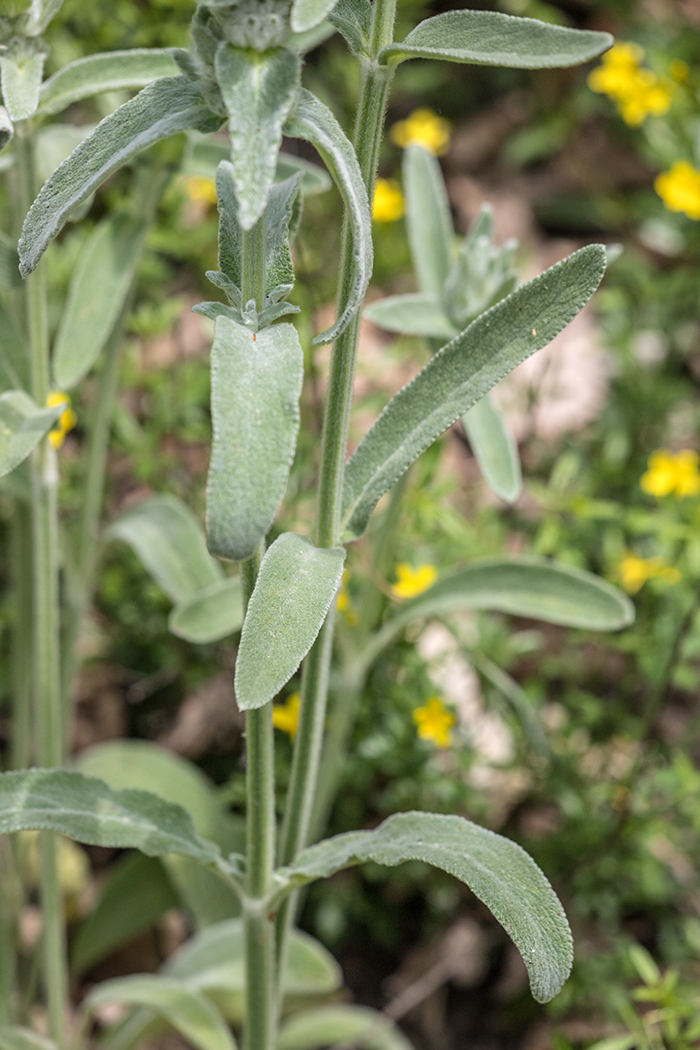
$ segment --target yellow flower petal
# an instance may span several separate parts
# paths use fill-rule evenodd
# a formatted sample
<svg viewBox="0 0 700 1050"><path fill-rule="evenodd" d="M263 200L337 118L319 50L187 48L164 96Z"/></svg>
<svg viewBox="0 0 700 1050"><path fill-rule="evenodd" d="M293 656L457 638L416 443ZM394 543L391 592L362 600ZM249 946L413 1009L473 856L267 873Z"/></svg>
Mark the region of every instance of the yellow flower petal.
<svg viewBox="0 0 700 1050"><path fill-rule="evenodd" d="M451 123L427 107L423 107L414 111L405 119L394 124L390 131L390 138L398 147L405 148L412 144L420 145L433 154L439 156L444 155L449 149L451 133Z"/></svg>
<svg viewBox="0 0 700 1050"><path fill-rule="evenodd" d="M289 695L282 704L273 705L272 716L273 726L288 735L293 742L298 726L300 706L300 694L296 692Z"/></svg>
<svg viewBox="0 0 700 1050"><path fill-rule="evenodd" d="M419 738L433 743L440 748L445 748L450 746L452 742L452 728L456 723L456 715L449 710L437 695L429 698L425 705L413 710L413 719L416 725Z"/></svg>
<svg viewBox="0 0 700 1050"><path fill-rule="evenodd" d="M399 563L396 567L397 582L392 589L392 593L395 598L404 599L413 597L423 592L434 583L437 577L437 570L431 564L424 564L414 569L409 563Z"/></svg>
<svg viewBox="0 0 700 1050"><path fill-rule="evenodd" d="M77 425L77 416L71 406L69 395L59 391L51 391L47 396L46 403L48 407L56 407L62 403L66 403L66 407L59 417L55 427L49 432L48 437L49 442L55 449L59 449L63 444L66 434Z"/></svg>
<svg viewBox="0 0 700 1050"><path fill-rule="evenodd" d="M217 199L216 184L214 179L198 175L194 175L187 178L185 182L186 191L190 199L196 203L202 203L208 205L213 205L217 204Z"/></svg>
<svg viewBox="0 0 700 1050"><path fill-rule="evenodd" d="M373 204L373 219L377 222L394 222L403 216L405 208L403 195L397 179L384 179L380 178L376 180Z"/></svg>
<svg viewBox="0 0 700 1050"><path fill-rule="evenodd" d="M700 171L692 166L688 161L676 161L670 170L659 175L656 179L654 185L656 191L661 198L666 208L672 211L682 212L692 219L700 220Z"/></svg>

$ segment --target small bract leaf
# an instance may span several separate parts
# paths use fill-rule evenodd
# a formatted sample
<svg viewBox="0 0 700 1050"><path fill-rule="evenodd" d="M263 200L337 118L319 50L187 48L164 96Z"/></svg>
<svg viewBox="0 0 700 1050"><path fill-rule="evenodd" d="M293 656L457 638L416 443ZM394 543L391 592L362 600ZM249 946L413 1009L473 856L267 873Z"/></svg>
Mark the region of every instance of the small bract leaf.
<svg viewBox="0 0 700 1050"><path fill-rule="evenodd" d="M321 22L331 13L338 0L294 0L292 7L290 19L291 27L294 32L305 32L313 28Z"/></svg>
<svg viewBox="0 0 700 1050"><path fill-rule="evenodd" d="M359 55L368 52L370 44L372 9L369 0L339 0L328 17L329 21L343 36L353 52Z"/></svg>
<svg viewBox="0 0 700 1050"><path fill-rule="evenodd" d="M442 302L445 292L445 286L452 262L452 253L454 234L448 199L439 163L436 158L420 145L412 144L405 150L403 164L403 179L406 204L406 221L412 260L419 287L422 292L434 295Z"/></svg>
<svg viewBox="0 0 700 1050"><path fill-rule="evenodd" d="M386 297L371 304L365 308L364 314L367 319L387 330L407 335L450 340L457 334L457 330L451 322L437 296L420 292Z"/></svg>
<svg viewBox="0 0 700 1050"><path fill-rule="evenodd" d="M62 390L71 390L90 371L108 339L119 317L132 284L141 255L147 231L145 222L123 216L114 216L99 223L84 245L72 274L66 305L63 312L53 350L53 370L57 386Z"/></svg>
<svg viewBox="0 0 700 1050"><path fill-rule="evenodd" d="M271 700L294 674L315 640L323 624L340 582L345 554L342 548L325 549L317 548L307 539L291 533L283 533L271 546L263 559L257 581L249 603L237 656L235 686L238 707L242 710L258 708Z"/></svg>
<svg viewBox="0 0 700 1050"><path fill-rule="evenodd" d="M123 540L131 546L149 572L175 604L183 602L199 593L203 589L222 580L222 569L208 553L203 529L193 514L184 502L171 495L158 495L149 498L129 510L109 526L106 536Z"/></svg>
<svg viewBox="0 0 700 1050"><path fill-rule="evenodd" d="M15 122L27 119L35 113L37 108L45 58L45 52L37 51L36 53L21 60L15 61L8 57L0 57L0 78L3 102L11 120Z"/></svg>
<svg viewBox="0 0 700 1050"><path fill-rule="evenodd" d="M396 1025L387 1021L386 1015L367 1007L345 1004L335 1004L316 1007L296 1013L281 1026L276 1046L278 1050L318 1050L330 1046L346 1044L371 1050L413 1050L413 1046Z"/></svg>
<svg viewBox="0 0 700 1050"><path fill-rule="evenodd" d="M0 395L0 477L6 475L25 460L54 424L65 408L65 402L55 407L39 409L31 397L22 390L11 390Z"/></svg>
<svg viewBox="0 0 700 1050"><path fill-rule="evenodd" d="M557 994L570 971L573 957L571 933L562 907L546 877L524 850L515 843L461 817L415 812L394 814L375 829L338 835L302 851L285 872L295 886L326 877L346 867L369 861L391 866L410 860L420 860L449 873L468 885L479 899L488 907L514 941L527 967L533 996L540 1002L546 1002Z"/></svg>
<svg viewBox="0 0 700 1050"><path fill-rule="evenodd" d="M592 245L582 249L523 286L476 319L467 329L438 351L421 372L391 400L350 459L345 470L343 515L348 539L361 535L379 498L388 491L418 455L513 368L548 343L571 321L597 288L605 269L605 252L601 245Z"/></svg>
<svg viewBox="0 0 700 1050"><path fill-rule="evenodd" d="M0 1028L0 1050L55 1050L55 1044L49 1039L28 1028L17 1025L9 1025Z"/></svg>
<svg viewBox="0 0 700 1050"><path fill-rule="evenodd" d="M419 57L512 68L526 68L530 69L568 67L589 61L610 48L615 41L608 33L576 30L535 20L486 11L459 10L445 12L423 21L410 32L403 42L390 45L381 51L380 62L393 63Z"/></svg>
<svg viewBox="0 0 700 1050"><path fill-rule="evenodd" d="M232 560L242 560L251 556L272 524L283 495L294 454L299 423L299 400L303 379L303 353L296 330L289 324L276 325L255 333L225 317L216 319L214 343L212 347L211 398L213 445L207 488L207 542L211 553Z"/></svg>
<svg viewBox="0 0 700 1050"><path fill-rule="evenodd" d="M507 503L514 503L520 496L522 489L522 475L517 445L502 411L487 393L461 418L473 452L483 476L494 493Z"/></svg>
<svg viewBox="0 0 700 1050"><path fill-rule="evenodd" d="M243 620L242 589L238 577L221 580L204 589L185 601L175 606L169 617L168 625L171 632L187 641L197 644L211 643L226 637L240 630Z"/></svg>
<svg viewBox="0 0 700 1050"><path fill-rule="evenodd" d="M166 49L144 48L118 51L92 55L68 63L43 83L40 90L38 112L42 115L56 114L79 100L107 91L125 90L144 87L159 78L175 76L178 72L177 64Z"/></svg>

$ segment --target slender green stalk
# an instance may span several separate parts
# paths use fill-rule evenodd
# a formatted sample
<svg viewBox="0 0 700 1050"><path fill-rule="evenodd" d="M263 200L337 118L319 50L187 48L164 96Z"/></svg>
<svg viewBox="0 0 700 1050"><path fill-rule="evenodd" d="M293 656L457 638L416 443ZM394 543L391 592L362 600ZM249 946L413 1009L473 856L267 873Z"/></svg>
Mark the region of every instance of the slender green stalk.
<svg viewBox="0 0 700 1050"><path fill-rule="evenodd" d="M28 641L32 634L32 578L31 517L28 503L18 499L15 503L10 524L10 549L14 612L15 616L12 631L12 730L10 764L13 769L25 769L31 764L32 750L32 652Z"/></svg>

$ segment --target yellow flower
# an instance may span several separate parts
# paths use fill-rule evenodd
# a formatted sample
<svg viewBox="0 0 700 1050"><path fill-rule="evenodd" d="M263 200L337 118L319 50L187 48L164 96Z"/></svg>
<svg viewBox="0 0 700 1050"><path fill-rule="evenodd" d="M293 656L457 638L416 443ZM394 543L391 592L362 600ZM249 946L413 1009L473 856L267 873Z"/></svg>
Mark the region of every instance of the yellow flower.
<svg viewBox="0 0 700 1050"><path fill-rule="evenodd" d="M289 695L283 703L273 706L272 716L273 726L288 735L293 742L298 726L300 706L300 694L296 692Z"/></svg>
<svg viewBox="0 0 700 1050"><path fill-rule="evenodd" d="M700 458L695 451L686 449L675 453L662 449L656 451L649 457L648 468L640 480L641 489L648 494L660 498L671 494L682 497L700 494Z"/></svg>
<svg viewBox="0 0 700 1050"><path fill-rule="evenodd" d="M671 585L680 582L681 575L678 569L667 564L662 558L656 557L648 559L642 558L633 552L627 552L620 562L617 568L619 579L624 590L630 594L636 594L647 580L654 578L661 578Z"/></svg>
<svg viewBox="0 0 700 1050"><path fill-rule="evenodd" d="M404 198L399 184L396 179L388 179L378 178L376 182L373 204L373 219L377 222L394 222L404 215Z"/></svg>
<svg viewBox="0 0 700 1050"><path fill-rule="evenodd" d="M696 220L700 219L700 171L686 161L676 161L670 170L659 175L655 180L654 187L667 209L684 213L690 218Z"/></svg>
<svg viewBox="0 0 700 1050"><path fill-rule="evenodd" d="M619 43L604 55L601 64L588 75L588 85L593 91L606 94L616 102L618 110L628 125L638 126L650 115L663 115L671 106L676 89L672 81L660 77L652 71L639 66L645 54L642 48L632 43Z"/></svg>
<svg viewBox="0 0 700 1050"><path fill-rule="evenodd" d="M214 179L198 175L192 175L187 178L185 184L187 193L190 199L196 203L202 203L208 205L215 205L217 202L216 184Z"/></svg>
<svg viewBox="0 0 700 1050"><path fill-rule="evenodd" d="M424 107L415 110L405 119L394 124L390 131L390 138L398 147L405 148L412 144L418 144L435 155L442 156L448 151L450 143L451 126L449 121L439 116L430 108Z"/></svg>
<svg viewBox="0 0 700 1050"><path fill-rule="evenodd" d="M342 585L338 595L337 604L337 609L344 617L350 626L356 626L359 622L359 617L353 605L347 588L347 584L350 574L349 570L345 570L342 579Z"/></svg>
<svg viewBox="0 0 700 1050"><path fill-rule="evenodd" d="M445 748L450 746L452 742L452 728L457 722L454 712L449 711L437 695L429 698L425 705L413 710L413 719L417 727L417 732L420 739L432 742L439 748Z"/></svg>
<svg viewBox="0 0 700 1050"><path fill-rule="evenodd" d="M392 593L395 598L404 599L413 597L420 594L432 585L437 577L437 570L431 564L423 564L415 569L408 563L399 563L396 567L397 582L392 589Z"/></svg>
<svg viewBox="0 0 700 1050"><path fill-rule="evenodd" d="M48 439L55 449L59 449L63 444L66 435L70 430L74 428L77 422L77 415L71 407L70 399L67 394L57 391L53 391L48 394L46 403L48 407L56 407L62 403L66 403L66 407L59 417L56 426L48 433Z"/></svg>

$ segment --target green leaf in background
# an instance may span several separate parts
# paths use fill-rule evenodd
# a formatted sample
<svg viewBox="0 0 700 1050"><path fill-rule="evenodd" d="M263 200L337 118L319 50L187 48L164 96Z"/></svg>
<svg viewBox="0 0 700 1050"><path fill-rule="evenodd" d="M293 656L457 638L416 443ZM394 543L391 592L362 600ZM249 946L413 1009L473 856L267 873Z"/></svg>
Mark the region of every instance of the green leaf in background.
<svg viewBox="0 0 700 1050"><path fill-rule="evenodd" d="M292 107L300 83L301 59L286 49L276 48L261 52L233 47L229 44L221 44L216 55L216 70L217 78L229 116L228 123L231 142L231 161L234 171L235 187L239 208L239 221L244 230L250 230L264 210L275 173L277 155L282 144L282 128Z"/></svg>
<svg viewBox="0 0 700 1050"><path fill-rule="evenodd" d="M365 307L364 316L375 324L390 331L408 335L449 340L459 333L448 317L442 304L436 295L420 292L385 297Z"/></svg>
<svg viewBox="0 0 700 1050"><path fill-rule="evenodd" d="M521 287L475 320L468 328L435 354L426 367L391 400L347 463L345 474L343 513L347 539L360 537L379 498L388 491L418 455L520 362L549 343L571 321L596 290L605 269L605 250L600 244L585 247Z"/></svg>
<svg viewBox="0 0 700 1050"><path fill-rule="evenodd" d="M371 30L372 9L369 0L339 0L328 17L328 21L341 33L354 53L360 55L369 51Z"/></svg>
<svg viewBox="0 0 700 1050"><path fill-rule="evenodd" d="M0 105L0 153L4 150L14 136L14 127L8 111L5 107Z"/></svg>
<svg viewBox="0 0 700 1050"><path fill-rule="evenodd" d="M107 536L123 540L130 545L151 575L175 604L186 601L199 593L202 589L219 582L223 577L221 567L208 553L203 529L188 506L176 497L169 495L155 495L130 509L108 527Z"/></svg>
<svg viewBox="0 0 700 1050"><path fill-rule="evenodd" d="M318 635L341 580L345 554L343 548L317 549L310 540L292 533L283 533L271 546L263 559L244 623L236 662L235 687L238 706L241 710L259 708L272 699L293 675Z"/></svg>
<svg viewBox="0 0 700 1050"><path fill-rule="evenodd" d="M499 921L519 949L528 971L533 997L540 1002L547 1002L558 992L570 972L573 956L571 933L562 906L547 879L528 854L514 842L458 816L408 812L392 815L374 830L341 834L302 851L284 872L296 886L327 876L341 869L368 861L393 866L408 860L420 860L449 873L468 885Z"/></svg>
<svg viewBox="0 0 700 1050"><path fill-rule="evenodd" d="M0 383L3 389L12 388L27 389L30 383L29 366L29 356L24 343L16 329L10 316L0 301Z"/></svg>
<svg viewBox="0 0 700 1050"><path fill-rule="evenodd" d="M2 834L23 830L53 830L87 844L123 848L135 848L152 857L174 852L190 856L204 864L216 864L220 859L219 850L210 842L206 842L197 835L189 815L184 809L145 791L112 791L103 781L86 777L76 771L33 769L0 774L0 830Z"/></svg>
<svg viewBox="0 0 700 1050"><path fill-rule="evenodd" d="M407 231L414 271L421 291L434 295L441 303L444 298L446 283L452 262L454 233L449 204L444 181L438 160L421 146L413 144L405 149L402 169L406 208Z"/></svg>
<svg viewBox="0 0 700 1050"><path fill-rule="evenodd" d="M347 291L347 301L334 325L313 340L314 344L332 342L343 331L362 304L372 271L373 257L371 213L366 190L354 149L330 110L307 90L301 88L297 103L284 128L285 135L308 140L316 148L326 164L341 194L348 217L355 257L351 286Z"/></svg>
<svg viewBox="0 0 700 1050"><path fill-rule="evenodd" d="M188 912L195 929L201 929L240 913L240 899L231 885L220 877L215 871L204 867L192 858L175 854L171 854L161 859L169 878L183 905ZM245 837L243 832L237 845L236 852L242 852L245 848Z"/></svg>
<svg viewBox="0 0 700 1050"><path fill-rule="evenodd" d="M290 20L292 31L297 32L305 32L313 28L324 20L332 11L338 0L293 0Z"/></svg>
<svg viewBox="0 0 700 1050"><path fill-rule="evenodd" d="M41 116L56 114L76 102L103 92L145 87L156 79L175 76L178 72L177 65L167 50L154 48L150 49L143 48L96 54L70 62L43 83L40 90L38 112Z"/></svg>
<svg viewBox="0 0 700 1050"><path fill-rule="evenodd" d="M300 33L292 33L285 42L285 46L294 52L303 56L309 53L332 36L335 32L335 27L331 25L328 21L323 21L311 29Z"/></svg>
<svg viewBox="0 0 700 1050"><path fill-rule="evenodd" d="M205 644L220 640L240 630L243 622L243 609L241 584L239 577L222 579L207 587L174 607L169 616L168 627L173 634L195 644Z"/></svg>
<svg viewBox="0 0 700 1050"><path fill-rule="evenodd" d="M92 368L117 322L132 284L141 255L147 231L146 222L117 215L101 221L85 243L72 273L68 296L55 341L52 361L55 380L60 390L69 390L76 386Z"/></svg>
<svg viewBox="0 0 700 1050"><path fill-rule="evenodd" d="M114 1002L145 1007L161 1016L198 1050L235 1050L236 1044L230 1031L216 1008L202 995L183 982L157 975L143 974L104 981L95 987L83 1001L82 1009L88 1013L107 1003Z"/></svg>
<svg viewBox="0 0 700 1050"><path fill-rule="evenodd" d="M0 1050L55 1050L55 1044L49 1039L28 1028L17 1025L0 1026Z"/></svg>
<svg viewBox="0 0 700 1050"><path fill-rule="evenodd" d="M197 174L209 178L216 178L219 166L222 161L230 162L230 149L227 143L201 135L195 132L190 132L188 146L182 161L182 169L185 174ZM279 152L277 159L275 182L281 182L298 173L302 173L301 195L315 195L326 191L332 186L332 181L326 170L314 163L287 153Z"/></svg>
<svg viewBox="0 0 700 1050"><path fill-rule="evenodd" d="M496 495L507 503L514 503L520 496L522 489L522 475L517 445L508 427L504 414L487 393L461 419L483 477Z"/></svg>
<svg viewBox="0 0 700 1050"><path fill-rule="evenodd" d="M423 21L410 32L403 42L390 45L380 52L379 61L390 64L413 58L428 58L503 67L532 69L568 67L587 62L610 48L614 42L609 33L576 30L527 18L522 18L489 11L458 10L445 12Z"/></svg>
<svg viewBox="0 0 700 1050"><path fill-rule="evenodd" d="M40 441L48 432L65 409L65 403L49 408L40 409L29 395L21 390L10 390L0 395L0 478L14 469L27 458Z"/></svg>
<svg viewBox="0 0 700 1050"><path fill-rule="evenodd" d="M299 401L303 379L303 353L295 327L286 323L266 328L256 333L224 317L218 317L216 322L211 361L211 403L213 434L212 454L207 486L207 539L209 550L218 556L236 561L250 557L271 526L284 493L295 449L299 423Z"/></svg>
<svg viewBox="0 0 700 1050"><path fill-rule="evenodd" d="M28 14L28 18L25 31L28 36L38 36L42 34L56 15L62 6L64 0L33 0Z"/></svg>
<svg viewBox="0 0 700 1050"><path fill-rule="evenodd" d="M26 217L19 245L21 271L24 277L33 270L51 240L58 234L73 210L92 193L115 171L136 154L158 141L191 128L204 132L216 131L222 120L211 113L195 86L184 76L161 78L145 88L136 96L103 120L60 166L42 188Z"/></svg>
<svg viewBox="0 0 700 1050"><path fill-rule="evenodd" d="M37 109L45 59L45 51L37 52L16 61L9 57L0 57L0 79L4 106L13 122L25 120L32 116Z"/></svg>
<svg viewBox="0 0 700 1050"><path fill-rule="evenodd" d="M346 1004L322 1005L296 1013L281 1026L275 1050L320 1050L328 1046L345 1045L373 1050L413 1050L413 1046L394 1023L384 1015L368 1007Z"/></svg>
<svg viewBox="0 0 700 1050"><path fill-rule="evenodd" d="M22 282L19 272L19 259L15 244L4 232L0 231L0 289L7 290L20 287Z"/></svg>
<svg viewBox="0 0 700 1050"><path fill-rule="evenodd" d="M100 897L95 908L79 926L71 945L71 970L76 975L81 975L106 958L114 951L154 925L166 911L179 905L180 901L165 873L161 861L138 853L131 853L117 861L109 870L108 876L101 889Z"/></svg>

